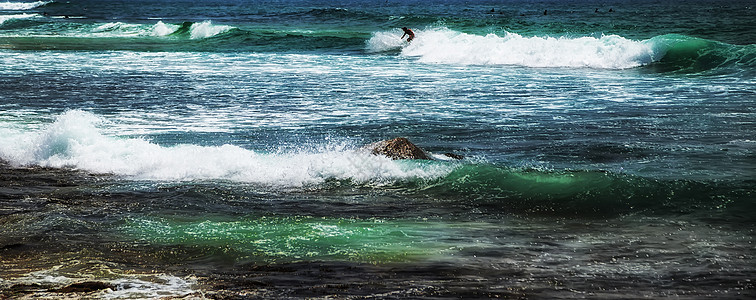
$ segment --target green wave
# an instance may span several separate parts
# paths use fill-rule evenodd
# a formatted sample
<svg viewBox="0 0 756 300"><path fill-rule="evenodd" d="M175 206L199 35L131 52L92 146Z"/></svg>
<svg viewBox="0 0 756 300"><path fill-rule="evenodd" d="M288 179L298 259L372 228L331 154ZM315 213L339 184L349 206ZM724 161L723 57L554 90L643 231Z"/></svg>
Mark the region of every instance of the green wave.
<svg viewBox="0 0 756 300"><path fill-rule="evenodd" d="M423 23L456 28L488 28L483 24L471 23L450 18L444 21L423 16L388 18L382 26L392 29L388 31L380 31L375 28L351 27L324 24L306 27L252 25L238 26L211 23L210 21L167 24L161 22L150 24L102 23L90 23L86 21L64 21L32 15L9 18L0 25L0 47L20 50L94 50L172 51L235 52L239 51L256 52L293 52L309 51L322 52L369 52L367 44L375 32L391 32L406 23ZM667 72L713 74L737 72L752 72L756 64L756 45L735 45L677 34L665 34L643 41L635 41L653 49L654 62L638 61L646 70L663 73ZM285 16L290 19L296 16L304 18L333 19L378 18L365 13L339 9L319 9ZM587 52L570 54L574 56L585 56ZM500 35L505 36L508 31L501 31ZM486 36L480 32L474 35ZM581 37L579 35L565 40ZM530 47L538 47L537 43Z"/></svg>
<svg viewBox="0 0 756 300"><path fill-rule="evenodd" d="M756 67L756 45L733 45L710 40L674 34L669 34L652 38L648 40L665 53L661 59L650 67L655 71L662 72L701 73L712 71L723 71L737 69L751 69Z"/></svg>
<svg viewBox="0 0 756 300"><path fill-rule="evenodd" d="M528 215L540 215L588 217L610 217L633 213L649 213L653 214L684 213L725 214L729 216L749 220L756 218L756 214L750 213L756 209L756 202L750 195L756 191L752 180L729 182L705 182L690 180L673 180L653 179L624 174L619 174L601 171L550 171L531 169L522 170L496 166L471 164L463 166L438 181L413 187L416 192L427 193L440 198L452 198L485 208L487 211Z"/></svg>
<svg viewBox="0 0 756 300"><path fill-rule="evenodd" d="M160 22L151 24L103 23L77 23L73 22L47 23L44 18L31 18L24 19L14 19L0 24L0 47L17 50L93 50L170 51L235 52L239 51L256 52L326 51L362 51L369 34L351 30L328 29L324 30L287 28L249 27L240 28L208 22L184 22L176 24L164 24Z"/></svg>

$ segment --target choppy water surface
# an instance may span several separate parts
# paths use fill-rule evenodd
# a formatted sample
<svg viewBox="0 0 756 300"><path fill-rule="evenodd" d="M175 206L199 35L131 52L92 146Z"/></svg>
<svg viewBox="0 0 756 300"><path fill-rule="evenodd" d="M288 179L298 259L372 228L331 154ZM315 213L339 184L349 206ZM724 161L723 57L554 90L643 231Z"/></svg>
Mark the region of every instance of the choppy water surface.
<svg viewBox="0 0 756 300"><path fill-rule="evenodd" d="M344 1L332 4L313 1L254 2L116 1L13 1L0 5L0 297L185 298L416 298L594 298L623 297L747 298L754 296L754 192L756 168L753 2L703 1L676 4L617 1L600 5L582 2L486 2ZM435 161L395 161L360 150L364 144L404 136L434 155ZM418 37L410 44L400 40L402 26L412 27ZM448 151L466 156L457 162L440 155ZM95 289L71 291L85 282Z"/></svg>

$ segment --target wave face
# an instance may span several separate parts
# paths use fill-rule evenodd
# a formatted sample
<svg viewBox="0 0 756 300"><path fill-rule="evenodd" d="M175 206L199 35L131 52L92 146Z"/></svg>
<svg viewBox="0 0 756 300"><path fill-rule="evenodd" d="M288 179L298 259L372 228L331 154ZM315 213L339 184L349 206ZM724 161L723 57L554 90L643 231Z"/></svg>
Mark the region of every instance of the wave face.
<svg viewBox="0 0 756 300"><path fill-rule="evenodd" d="M641 68L655 72L711 73L753 72L756 61L756 45L735 45L677 34L665 34L646 39L633 39L619 35L587 34L545 34L527 35L504 31L498 33L474 34L439 26L416 30L417 38L411 43L401 40L401 30L369 31L352 30L337 24L333 26L274 28L262 26L234 26L210 21L173 23L166 21L151 23L109 22L105 23L75 21L51 18L35 13L0 15L0 39L4 48L20 50L96 50L235 52L297 52L360 53L403 56L427 64L475 65L482 66L514 66L540 68L584 68L617 70ZM292 18L337 19L337 15L346 14L351 18L376 18L347 10L311 10L305 13L279 14Z"/></svg>
<svg viewBox="0 0 756 300"><path fill-rule="evenodd" d="M649 40L654 46L664 52L664 56L653 66L656 70L664 72L669 71L686 72L684 73L716 72L732 70L742 70L748 72L753 72L753 68L756 67L756 45L732 45L714 41L679 35L671 34L669 35L658 36Z"/></svg>

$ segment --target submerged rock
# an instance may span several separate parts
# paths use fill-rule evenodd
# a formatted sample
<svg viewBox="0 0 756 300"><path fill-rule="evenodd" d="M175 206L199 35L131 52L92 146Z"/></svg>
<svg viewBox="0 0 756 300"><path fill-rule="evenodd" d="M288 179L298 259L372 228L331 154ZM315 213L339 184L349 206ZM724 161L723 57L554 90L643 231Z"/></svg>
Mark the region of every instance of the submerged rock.
<svg viewBox="0 0 756 300"><path fill-rule="evenodd" d="M62 293L87 293L105 289L115 289L114 285L108 283L92 281L87 282L75 283L65 287L55 290L55 292Z"/></svg>
<svg viewBox="0 0 756 300"><path fill-rule="evenodd" d="M372 154L385 156L395 160L400 159L411 159L432 160L432 158L423 150L409 141L407 138L400 137L393 139L379 142L366 146L367 149L371 151Z"/></svg>
<svg viewBox="0 0 756 300"><path fill-rule="evenodd" d="M364 148L368 150L375 155L382 155L395 160L404 159L433 160L432 156L422 149L409 141L407 138L400 137L394 139L382 141L365 146ZM462 159L463 156L450 153L444 153L445 156L455 159Z"/></svg>

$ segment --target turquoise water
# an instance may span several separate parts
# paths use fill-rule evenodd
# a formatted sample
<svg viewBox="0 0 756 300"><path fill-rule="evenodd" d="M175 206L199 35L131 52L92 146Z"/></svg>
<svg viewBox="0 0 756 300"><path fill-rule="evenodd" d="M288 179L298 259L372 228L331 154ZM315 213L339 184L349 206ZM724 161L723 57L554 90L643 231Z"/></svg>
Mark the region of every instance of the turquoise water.
<svg viewBox="0 0 756 300"><path fill-rule="evenodd" d="M76 282L99 281L114 285L89 296L107 298L208 297L306 298L310 297L445 298L473 297L579 298L636 297L747 298L754 295L754 213L756 32L751 1L611 1L598 4L584 1L266 1L78 1L0 2L0 287L3 296L66 297L57 290ZM365 144L405 136L437 158L433 161L395 161L360 150ZM417 36L410 44L400 39L402 26L412 28ZM445 159L445 152L462 154L462 161Z"/></svg>

